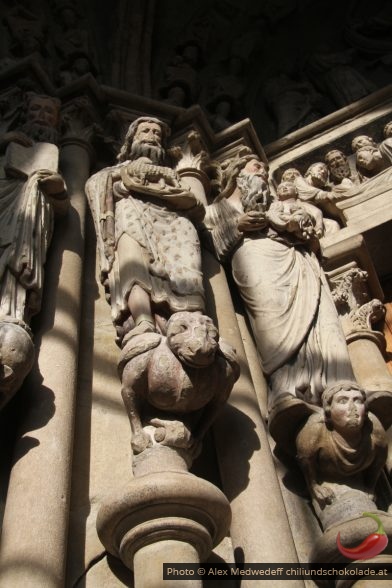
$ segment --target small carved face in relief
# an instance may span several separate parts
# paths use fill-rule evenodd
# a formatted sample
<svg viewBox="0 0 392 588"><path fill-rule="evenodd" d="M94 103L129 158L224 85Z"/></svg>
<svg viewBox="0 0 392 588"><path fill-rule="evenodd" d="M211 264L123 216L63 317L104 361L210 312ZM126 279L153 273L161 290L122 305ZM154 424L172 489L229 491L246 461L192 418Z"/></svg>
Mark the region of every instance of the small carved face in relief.
<svg viewBox="0 0 392 588"><path fill-rule="evenodd" d="M384 136L385 138L389 138L392 137L392 121L386 124L384 128Z"/></svg>
<svg viewBox="0 0 392 588"><path fill-rule="evenodd" d="M332 150L325 155L325 161L331 173L336 179L341 180L347 178L351 175L350 167L347 159L343 152L339 150Z"/></svg>
<svg viewBox="0 0 392 588"><path fill-rule="evenodd" d="M243 171L251 174L259 175L264 178L262 179L268 180L268 172L264 163L256 159L251 159L251 160L247 162L243 169Z"/></svg>
<svg viewBox="0 0 392 588"><path fill-rule="evenodd" d="M161 146L162 138L162 130L159 124L152 122L141 122L138 126L134 137L134 141L155 146Z"/></svg>
<svg viewBox="0 0 392 588"><path fill-rule="evenodd" d="M356 152L363 147L370 146L375 147L376 149L377 145L374 140L370 137L365 135L361 135L359 136L358 136L353 139L351 144L353 153L354 152Z"/></svg>
<svg viewBox="0 0 392 588"><path fill-rule="evenodd" d="M171 316L167 324L167 343L172 352L186 365L197 368L204 367L211 365L214 360L216 352L218 348L218 341L219 337L218 332L211 319L196 312L187 312L178 312Z"/></svg>
<svg viewBox="0 0 392 588"><path fill-rule="evenodd" d="M45 126L55 128L57 127L59 119L59 108L52 99L37 96L31 98L28 104L26 117L29 122L36 123Z"/></svg>
<svg viewBox="0 0 392 588"><path fill-rule="evenodd" d="M314 186L322 188L325 187L328 181L328 176L329 174L327 165L321 162L316 162L309 167L305 175L306 178L310 176L311 181Z"/></svg>
<svg viewBox="0 0 392 588"><path fill-rule="evenodd" d="M333 428L338 431L346 430L361 429L364 423L366 415L366 409L364 396L361 390L350 389L348 390L340 390L334 394L330 407L330 420Z"/></svg>
<svg viewBox="0 0 392 588"><path fill-rule="evenodd" d="M378 148L370 146L365 146L367 147L363 147L357 151L356 160L358 167L371 171L377 168L377 167L382 160L382 155Z"/></svg>
<svg viewBox="0 0 392 588"><path fill-rule="evenodd" d="M285 170L282 175L282 181L289 182L294 182L294 181L297 177L301 177L301 173L295 168L290 168L286 170Z"/></svg>
<svg viewBox="0 0 392 588"><path fill-rule="evenodd" d="M284 201L290 199L296 199L298 195L298 193L296 187L292 182L285 181L280 183L277 189L277 196L279 201Z"/></svg>

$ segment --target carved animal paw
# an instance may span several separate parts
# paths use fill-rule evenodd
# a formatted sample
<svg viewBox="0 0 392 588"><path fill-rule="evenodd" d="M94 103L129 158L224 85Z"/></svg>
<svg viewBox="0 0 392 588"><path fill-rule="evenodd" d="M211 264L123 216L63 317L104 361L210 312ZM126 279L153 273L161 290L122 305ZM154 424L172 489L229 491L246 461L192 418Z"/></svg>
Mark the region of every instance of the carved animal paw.
<svg viewBox="0 0 392 588"><path fill-rule="evenodd" d="M192 438L191 431L187 428L185 424L180 421L174 420L166 420L155 418L150 420L150 424L156 427L155 440L163 445L182 448L186 449L189 448L192 442Z"/></svg>

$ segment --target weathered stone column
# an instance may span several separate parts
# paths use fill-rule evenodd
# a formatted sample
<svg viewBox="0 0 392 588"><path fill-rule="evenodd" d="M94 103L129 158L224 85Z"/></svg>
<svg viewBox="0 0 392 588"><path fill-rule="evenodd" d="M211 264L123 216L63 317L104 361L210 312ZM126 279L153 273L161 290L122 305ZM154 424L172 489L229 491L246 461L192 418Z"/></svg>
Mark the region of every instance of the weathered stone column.
<svg viewBox="0 0 392 588"><path fill-rule="evenodd" d="M209 294L209 314L215 318L221 335L236 348L241 368L241 377L234 386L227 406L214 426L214 437L216 444L223 488L230 502L232 511L232 521L230 533L236 556L247 562L275 562L290 563L298 561L297 555L267 436L266 426L263 421L251 377L227 281L223 269L210 253L205 252L203 268L206 276L210 279L211 290ZM278 580L262 581L266 588L279 588L281 582ZM241 586L251 588L253 581L243 578ZM291 582L294 588L298 588L304 585L302 579Z"/></svg>
<svg viewBox="0 0 392 588"><path fill-rule="evenodd" d="M11 473L3 526L0 560L0 585L16 588L26 586L32 588L64 586L73 443L75 397L77 386L79 320L82 295L81 287L84 247L84 226L86 203L83 188L89 173L91 155L88 141L91 131L84 120L75 120L75 114L84 115L82 104L72 106L65 115L66 134L60 157L60 167L67 184L71 205L68 215L55 231L46 268L44 297L38 332L34 335L39 357L26 386L26 411L21 420L22 435L16 445L15 462ZM31 449L25 451L29 440Z"/></svg>
<svg viewBox="0 0 392 588"><path fill-rule="evenodd" d="M367 284L368 273L356 267L343 266L341 270L334 270L331 280L333 296L340 316L346 339L355 378L361 386L368 391L368 402L370 408L382 422L385 429L388 429L392 422L392 378L385 362L384 355L386 344L384 334L373 329L372 325L384 318L385 310L381 301L375 298L371 300L368 293L369 289Z"/></svg>

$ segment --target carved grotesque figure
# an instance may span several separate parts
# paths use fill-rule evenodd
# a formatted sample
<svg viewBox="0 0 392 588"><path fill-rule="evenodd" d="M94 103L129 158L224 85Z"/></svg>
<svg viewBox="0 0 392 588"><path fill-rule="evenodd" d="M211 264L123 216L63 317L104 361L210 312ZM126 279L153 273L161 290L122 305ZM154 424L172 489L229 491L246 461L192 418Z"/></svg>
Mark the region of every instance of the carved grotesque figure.
<svg viewBox="0 0 392 588"><path fill-rule="evenodd" d="M381 424L375 416L367 411L366 392L353 382L342 382L326 389L323 394L323 413L316 413L309 418L297 437L297 457L305 475L311 496L315 499L321 509L339 499L339 495L349 487L368 493L373 499L374 487L387 456L387 440L385 432Z"/></svg>
<svg viewBox="0 0 392 588"><path fill-rule="evenodd" d="M122 394L132 428L132 446L135 453L140 453L157 441L169 446L190 449L201 440L214 419L219 408L224 404L239 373L234 351L228 344L218 338L218 332L210 318L200 313L179 312L172 315L167 324L167 336L154 333L133 336L122 350L119 369L123 384ZM142 427L150 424L156 428L154 438Z"/></svg>

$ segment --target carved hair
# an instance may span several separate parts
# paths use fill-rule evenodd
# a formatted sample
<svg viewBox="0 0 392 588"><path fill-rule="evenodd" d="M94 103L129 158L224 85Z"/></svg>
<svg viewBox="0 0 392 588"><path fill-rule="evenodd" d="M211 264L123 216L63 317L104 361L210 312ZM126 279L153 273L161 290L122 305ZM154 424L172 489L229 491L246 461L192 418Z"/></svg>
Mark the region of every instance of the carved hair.
<svg viewBox="0 0 392 588"><path fill-rule="evenodd" d="M323 391L322 396L322 403L325 416L325 420L328 426L331 421L331 408L332 402L334 397L338 392L343 391L355 390L360 392L362 396L365 406L366 416L368 411L366 391L362 388L355 382L351 381L342 381L328 387Z"/></svg>
<svg viewBox="0 0 392 588"><path fill-rule="evenodd" d="M328 168L326 164L322 162L316 162L312 164L311 164L305 173L304 176L306 178L310 175L315 167L320 165L326 168L327 173L328 172Z"/></svg>
<svg viewBox="0 0 392 588"><path fill-rule="evenodd" d="M218 181L220 192L215 200L218 201L229 197L233 192L237 185L236 182L237 178L241 171L249 161L255 159L264 165L266 170L268 171L268 166L260 160L259 156L252 153L248 147L244 147L236 156L224 161L220 164L220 178Z"/></svg>
<svg viewBox="0 0 392 588"><path fill-rule="evenodd" d="M281 182L282 181L287 181L289 182L293 181L290 179L286 179L287 174L288 175L292 175L295 171L295 176L298 177L302 177L301 173L298 169L294 168L287 168L282 174Z"/></svg>
<svg viewBox="0 0 392 588"><path fill-rule="evenodd" d="M357 152L357 151L365 146L370 146L375 147L377 146L374 140L370 137L366 135L360 135L353 138L351 145L353 153Z"/></svg>
<svg viewBox="0 0 392 588"><path fill-rule="evenodd" d="M129 127L125 137L124 142L116 159L121 163L127 160L132 144L133 140L138 128L141 123L153 123L157 124L161 127L162 135L162 146L165 147L166 141L170 134L170 129L168 125L159 119L152 117L140 117L133 121Z"/></svg>
<svg viewBox="0 0 392 588"><path fill-rule="evenodd" d="M391 136L392 136L392 121L389 121L384 127L383 131L385 139Z"/></svg>
<svg viewBox="0 0 392 588"><path fill-rule="evenodd" d="M331 156L331 155L337 153L343 156L344 159L347 163L348 159L347 157L341 150L337 149L333 149L329 151L328 151L325 156L325 161L327 165Z"/></svg>

